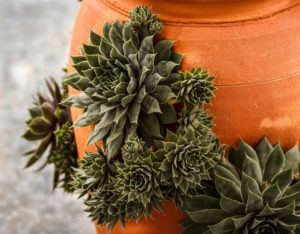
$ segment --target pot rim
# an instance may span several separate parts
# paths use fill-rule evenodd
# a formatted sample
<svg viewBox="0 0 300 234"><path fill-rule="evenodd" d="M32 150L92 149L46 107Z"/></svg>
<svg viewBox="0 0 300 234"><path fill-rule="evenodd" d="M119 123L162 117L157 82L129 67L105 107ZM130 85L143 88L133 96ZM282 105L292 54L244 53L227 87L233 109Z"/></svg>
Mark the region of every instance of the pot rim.
<svg viewBox="0 0 300 234"><path fill-rule="evenodd" d="M156 5L156 1L152 0L90 0L96 3L102 2L123 16L128 17L128 12L137 6L144 5L151 7L154 12L158 12L162 21L168 25L177 24L188 25L207 24L211 25L216 24L223 24L261 20L262 19L269 18L280 13L288 10L300 4L300 0L234 0L236 1L228 0L160 0Z"/></svg>

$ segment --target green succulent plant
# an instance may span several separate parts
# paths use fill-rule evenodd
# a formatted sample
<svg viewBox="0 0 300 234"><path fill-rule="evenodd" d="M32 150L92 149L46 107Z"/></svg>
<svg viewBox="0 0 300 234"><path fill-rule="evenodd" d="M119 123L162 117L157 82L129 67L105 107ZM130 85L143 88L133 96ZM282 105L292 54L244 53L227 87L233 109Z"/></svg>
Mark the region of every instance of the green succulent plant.
<svg viewBox="0 0 300 234"><path fill-rule="evenodd" d="M114 181L117 174L117 169L114 162L109 162L105 154L101 148L97 147L97 153L86 152L82 160L78 161L79 167L74 169L74 173L72 177L72 182L71 184L75 192L79 194L79 198L85 196L84 200L87 207L85 211L89 213L89 217L94 221L101 225L106 225L110 231L119 220L124 226L126 215L125 209L118 204L121 195L114 190Z"/></svg>
<svg viewBox="0 0 300 234"><path fill-rule="evenodd" d="M68 129L70 125L70 116L69 109L59 104L63 99L65 95L65 91L62 92L54 79L50 79L49 81L46 81L48 91L50 95L46 95L39 93L31 108L29 108L30 118L26 123L27 125L27 129L23 136L27 141L39 142L38 147L25 153L25 155L29 158L25 167L29 167L41 160L43 155L47 153L46 159L41 168L40 169L44 168L48 163L53 163L55 167L53 187L55 188L58 184L65 188L66 191L70 191L69 182L71 173L71 168L76 166L76 161L77 153L73 137L73 131ZM62 137L66 134L66 138Z"/></svg>
<svg viewBox="0 0 300 234"><path fill-rule="evenodd" d="M64 101L65 105L72 106L84 109L84 113L74 125L80 127L95 124L94 129L89 138L88 144L94 143L100 139L104 140L105 149L109 160L116 158L120 155L120 148L129 134L137 132L138 136L142 138L149 147L154 139L160 139L165 125L176 122L176 113L169 101L174 95L169 86L178 79L178 67L181 62L181 56L172 51L172 41L164 40L154 43L153 39L154 35L139 37L138 32L144 27L148 27L149 23L141 23L140 28L131 24L139 20L135 19L137 12L141 12L141 9L131 14L132 20L124 24L117 21L112 25L105 23L103 30L103 37L91 31L89 45L83 44L82 55L73 57L75 73L67 77L65 82L74 88L81 91L81 93L70 97ZM142 7L147 12L147 8Z"/></svg>
<svg viewBox="0 0 300 234"><path fill-rule="evenodd" d="M283 153L283 151L280 145L280 144L275 145L275 147L270 143L267 137L264 137L255 149L254 149L245 142L241 141L239 148L237 150L233 148L230 152L229 155L229 160L232 164L237 165L240 169L242 166L244 161L243 157L241 157L237 156L243 154L247 153L248 155L251 154L250 151L255 151L258 156L259 161L260 159L260 164L263 171L266 165L266 161L269 157L270 156L268 155L274 152L272 151L279 152L281 156ZM285 170L291 168L293 173L294 174L298 172L298 168L300 160L300 155L298 145L295 145L294 147L287 151L284 155L284 163L283 170ZM267 156L261 156L259 155L264 155L262 154L268 154Z"/></svg>
<svg viewBox="0 0 300 234"><path fill-rule="evenodd" d="M71 129L71 122L66 122L63 126L54 132L56 140L56 146L51 153L48 158L48 163L53 164L55 169L54 176L54 187L57 187L58 185L68 192L73 192L73 189L70 183L72 180L72 176L74 172L74 168L78 168L77 159L77 151L75 142L73 129Z"/></svg>
<svg viewBox="0 0 300 234"><path fill-rule="evenodd" d="M180 205L181 205L183 197L202 187L201 180L210 178L209 174L209 170L215 166L218 160L220 160L224 150L224 147L220 145L213 135L209 131L204 135L199 132L192 129L184 130L179 128L177 134L167 130L167 136L165 141L157 141L156 144L158 149L155 153L157 157L163 159L160 166L162 182L166 185L170 186L171 190L175 190L175 201Z"/></svg>
<svg viewBox="0 0 300 234"><path fill-rule="evenodd" d="M204 107L195 106L192 108L184 108L182 109L180 119L179 117L178 122L182 129L186 131L191 128L200 132L204 132L204 133L211 130L213 126L212 122L213 118L209 115L208 111L203 108Z"/></svg>
<svg viewBox="0 0 300 234"><path fill-rule="evenodd" d="M145 142L140 139L136 134L130 134L127 138L122 148L122 156L128 160L134 159L140 156L141 155L145 155L147 150L145 146Z"/></svg>
<svg viewBox="0 0 300 234"><path fill-rule="evenodd" d="M297 145L285 154L278 143L274 148L265 137L255 149L242 141L238 149L231 152L230 159L234 163L234 167L221 163L213 169L213 178L212 182L208 182L202 193L186 199L183 209L187 214L189 218L183 223L184 227L183 234L204 233L212 233L217 234L228 233L252 233L259 234L300 233L300 182L293 183L293 169L290 163L299 159L299 151Z"/></svg>
<svg viewBox="0 0 300 234"><path fill-rule="evenodd" d="M98 147L97 149L97 153L86 152L82 160L78 161L79 167L74 169L72 184L74 190L78 193L80 193L80 197L85 195L96 191L101 192L104 187L106 187L109 182L111 174L116 174L116 170L115 165L108 162L107 158L102 149Z"/></svg>
<svg viewBox="0 0 300 234"><path fill-rule="evenodd" d="M133 28L138 32L139 36L143 38L147 36L152 35L159 33L162 29L163 27L162 23L158 20L158 16L156 14L152 14L150 8L142 6L138 6L140 7L137 7L129 13L130 17L130 21L129 21Z"/></svg>
<svg viewBox="0 0 300 234"><path fill-rule="evenodd" d="M137 139L135 147L141 150L133 151L130 149L132 144L132 138L134 137L129 137L129 140L126 140L124 150L125 155L123 156L124 162L117 163L117 167L118 173L115 184L115 189L122 195L121 199L129 203L137 205L145 211L150 215L152 208L156 208L160 207L160 203L164 198L160 186L160 172L159 168L161 164L159 160L153 153L151 149L144 149L144 143ZM135 219L140 218L135 214ZM138 212L141 214L143 212ZM129 149L128 151L125 149Z"/></svg>
<svg viewBox="0 0 300 234"><path fill-rule="evenodd" d="M86 195L85 200L86 210L91 218L96 221L101 225L106 225L110 231L119 220L124 227L126 219L131 219L138 220L143 216L150 216L154 208L162 211L161 204L163 197L160 186L160 178L159 163L150 149L146 147L144 142L135 135L129 135L126 140L122 150L124 162L115 160L111 162L108 161L103 151L99 148L97 153L87 153L79 163L79 168L75 169L72 183L74 190L82 196Z"/></svg>
<svg viewBox="0 0 300 234"><path fill-rule="evenodd" d="M94 221L95 221L100 225L105 225L109 231L113 229L117 222L119 221L122 226L125 227L126 215L126 210L124 206L118 205L119 198L120 194L119 194L114 191L110 190L110 188L106 188L108 189L92 193L88 199L86 199L85 204L87 207L86 211L89 213L89 217Z"/></svg>
<svg viewBox="0 0 300 234"><path fill-rule="evenodd" d="M206 103L210 103L212 97L214 97L214 93L215 88L213 84L214 77L210 75L207 71L200 68L194 68L190 71L186 72L180 74L180 80L173 84L173 89L177 91L177 99L186 103L197 105L205 104Z"/></svg>

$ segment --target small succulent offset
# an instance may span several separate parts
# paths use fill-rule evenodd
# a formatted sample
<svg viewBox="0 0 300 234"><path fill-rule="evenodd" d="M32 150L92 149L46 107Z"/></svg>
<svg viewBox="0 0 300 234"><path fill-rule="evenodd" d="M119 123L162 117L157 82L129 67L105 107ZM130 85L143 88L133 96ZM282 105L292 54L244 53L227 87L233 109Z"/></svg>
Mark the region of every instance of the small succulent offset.
<svg viewBox="0 0 300 234"><path fill-rule="evenodd" d="M141 155L145 155L147 149L145 146L145 142L138 138L136 134L130 134L125 141L125 142L122 148L122 157L127 159L128 160L134 159L140 156Z"/></svg>
<svg viewBox="0 0 300 234"><path fill-rule="evenodd" d="M207 71L200 68L194 68L188 72L181 73L180 80L176 82L172 85L173 89L177 91L177 99L186 103L197 105L201 104L210 103L212 97L214 97L214 93L215 88L213 84L214 77L210 75Z"/></svg>
<svg viewBox="0 0 300 234"><path fill-rule="evenodd" d="M28 141L40 142L38 147L25 153L29 158L25 167L30 167L42 158L42 157L47 151L45 150L49 149L47 158L41 168L43 168L49 163L53 163L55 166L54 181L53 187L55 188L59 183L66 191L70 191L69 188L70 177L72 172L73 171L69 169L77 165L76 156L77 158L77 153L73 137L73 131L68 129L71 123L69 109L59 104L62 100L64 96L55 80L52 79L46 82L50 96L48 96L38 93L37 98L34 102L32 107L29 108L30 118L27 122L27 129L23 136ZM67 139L61 136L67 134Z"/></svg>
<svg viewBox="0 0 300 234"><path fill-rule="evenodd" d="M132 145L132 139L126 140L124 150L123 149L124 157L124 162L117 163L118 174L116 178L115 188L121 195L121 201L127 203L137 206L142 211L135 214L133 214L135 219L138 220L143 213L146 217L150 215L153 208L158 208L159 210L161 206L160 203L164 198L161 189L160 176L160 172L159 168L161 164L161 162L153 153L151 149L145 148L143 142L138 141L137 139L136 144L139 149L144 148L143 150L137 151L132 151L130 145L128 148L128 144Z"/></svg>
<svg viewBox="0 0 300 234"><path fill-rule="evenodd" d="M274 148L265 137L255 150L243 141L238 149L231 152L230 157L235 167L224 164L217 165L213 170L214 172L213 181L209 183L202 193L186 199L183 208L189 217L183 224L184 226L183 234L202 233L211 233L215 234L230 233L250 233L263 234L268 233L272 234L285 233L300 233L300 182L293 183L293 162L299 161L299 151L297 145L285 154L278 143Z"/></svg>
<svg viewBox="0 0 300 234"><path fill-rule="evenodd" d="M80 194L80 197L85 195L89 193L98 192L107 186L107 181L109 181L112 174L116 173L116 169L114 165L109 163L104 153L101 148L98 148L97 153L86 152L82 160L78 161L78 168L75 168L73 176L72 185L75 191Z"/></svg>
<svg viewBox="0 0 300 234"><path fill-rule="evenodd" d="M180 127L186 131L189 129L193 129L200 132L205 133L212 130L213 124L212 122L213 118L209 115L208 111L203 109L203 107L196 106L192 108L184 108L182 109L180 118L178 120Z"/></svg>
<svg viewBox="0 0 300 234"><path fill-rule="evenodd" d="M165 185L170 186L176 195L175 200L180 206L182 202L182 198L192 193L196 190L202 187L201 182L205 179L210 179L209 170L214 167L221 158L224 149L208 130L205 135L191 128L186 131L180 128L179 128L176 134L170 131L167 132L167 137L165 141L158 141L156 142L158 150L155 152L158 158L163 158L160 168L162 181Z"/></svg>
<svg viewBox="0 0 300 234"><path fill-rule="evenodd" d="M121 206L117 204L120 195L114 191L113 191L108 188L105 190L103 190L92 193L84 202L87 207L86 211L89 213L89 217L99 225L105 225L109 231L113 229L117 222L119 221L122 226L125 227L125 222L127 217L125 207Z"/></svg>
<svg viewBox="0 0 300 234"><path fill-rule="evenodd" d="M68 192L73 192L73 188L70 183L72 180L72 176L74 172L73 169L78 167L77 158L77 151L75 142L73 129L71 127L71 122L66 122L63 126L54 132L56 140L56 147L51 153L48 158L48 163L53 164L55 169L54 176L54 188L58 185Z"/></svg>
<svg viewBox="0 0 300 234"><path fill-rule="evenodd" d="M135 132L150 146L154 139L161 139L166 124L177 122L175 110L169 102L175 96L170 87L178 78L178 67L181 62L181 56L172 51L172 41L164 40L154 43L154 33L143 37L138 34L141 30L154 27L156 17L148 12L149 8L141 7L132 12L130 21L123 24L117 21L112 25L105 23L103 30L103 37L91 31L89 45L83 44L82 55L73 57L75 72L67 77L65 82L74 88L81 91L81 93L70 97L64 101L65 105L72 106L84 109L84 113L74 125L79 127L96 124L87 144L91 144L103 139L109 161L120 156L120 148L128 135Z"/></svg>
<svg viewBox="0 0 300 234"><path fill-rule="evenodd" d="M120 194L114 191L114 182L117 171L115 163L110 163L101 148L97 148L97 153L86 152L83 158L79 163L78 169L75 167L73 177L72 186L75 192L79 193L80 197L85 196L85 204L87 207L86 211L88 212L93 221L97 221L98 224L107 226L110 231L119 219L124 225L126 214L124 208L120 207L117 202L120 198Z"/></svg>
<svg viewBox="0 0 300 234"><path fill-rule="evenodd" d="M137 7L129 13L129 14L131 18L130 22L133 28L138 31L140 37L145 37L151 35L157 34L161 31L163 26L161 22L158 19L158 15L152 14L151 9L143 6L138 6L140 7Z"/></svg>

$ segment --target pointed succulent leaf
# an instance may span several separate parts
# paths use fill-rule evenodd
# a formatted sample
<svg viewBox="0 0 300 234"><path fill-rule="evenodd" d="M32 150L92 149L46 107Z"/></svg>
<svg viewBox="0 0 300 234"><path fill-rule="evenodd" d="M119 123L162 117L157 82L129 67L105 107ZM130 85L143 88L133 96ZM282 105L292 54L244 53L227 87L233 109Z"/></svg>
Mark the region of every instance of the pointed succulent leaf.
<svg viewBox="0 0 300 234"><path fill-rule="evenodd" d="M239 156L238 157L238 167L241 168L243 167L243 165L246 155L252 159L257 162L258 160L257 154L256 153L254 149L248 144L242 140L241 141L238 150L238 152L237 152Z"/></svg>
<svg viewBox="0 0 300 234"><path fill-rule="evenodd" d="M266 201L268 204L273 205L274 205L277 200L280 196L281 195L281 191L279 186L278 183L276 183L268 187L263 191L262 196L265 202Z"/></svg>
<svg viewBox="0 0 300 234"><path fill-rule="evenodd" d="M242 177L241 189L243 198L244 203L245 202L248 200L248 196L249 192L250 191L254 193L259 196L261 196L260 187L256 180L253 178L249 176L243 172Z"/></svg>
<svg viewBox="0 0 300 234"><path fill-rule="evenodd" d="M233 232L235 228L233 220L231 217L229 217L224 219L218 223L214 225L209 226L209 230L212 231L213 234L225 233L229 233Z"/></svg>
<svg viewBox="0 0 300 234"><path fill-rule="evenodd" d="M195 211L199 209L218 209L220 208L219 199L216 198L211 196L205 195L195 195L194 194L193 199L186 199L184 202L184 206L187 212L188 211Z"/></svg>
<svg viewBox="0 0 300 234"><path fill-rule="evenodd" d="M221 221L228 216L228 213L220 209L203 209L203 210L188 212L187 213L192 221L196 223L203 223L210 224L217 223Z"/></svg>
<svg viewBox="0 0 300 234"><path fill-rule="evenodd" d="M171 105L170 104L160 105L161 111L163 113L159 114L158 113L158 117L162 123L166 125L169 124L176 123L177 121L176 112L175 108Z"/></svg>
<svg viewBox="0 0 300 234"><path fill-rule="evenodd" d="M260 211L262 209L263 209L264 204L263 203L263 198L260 196L250 191L248 193L248 199L246 205L246 212L248 213Z"/></svg>
<svg viewBox="0 0 300 234"><path fill-rule="evenodd" d="M243 165L243 173L249 176L250 177L255 179L260 186L262 182L262 174L260 166L258 161L255 161L255 160L251 158L246 154L245 157Z"/></svg>
<svg viewBox="0 0 300 234"><path fill-rule="evenodd" d="M141 130L144 132L146 132L146 134L155 138L159 138L163 137L161 135L160 126L157 118L154 114L148 115L142 115L141 117L141 121L138 125L142 127Z"/></svg>
<svg viewBox="0 0 300 234"><path fill-rule="evenodd" d="M233 198L238 201L241 201L241 191L239 186L235 183L229 179L221 177L220 175L216 174L215 175L216 188L219 193L222 191L222 193L226 196Z"/></svg>
<svg viewBox="0 0 300 234"><path fill-rule="evenodd" d="M35 118L30 122L29 127L35 134L42 135L48 132L52 127L50 122L45 118L41 116Z"/></svg>
<svg viewBox="0 0 300 234"><path fill-rule="evenodd" d="M172 51L171 49L174 43L172 41L168 40L161 40L155 45L154 50L158 55L157 57L156 55L156 61L158 62L162 61L169 60L172 53Z"/></svg>
<svg viewBox="0 0 300 234"><path fill-rule="evenodd" d="M241 202L233 199L222 194L221 195L220 205L223 210L230 213L242 214L244 213L245 205Z"/></svg>
<svg viewBox="0 0 300 234"><path fill-rule="evenodd" d="M291 168L288 169L278 174L272 179L271 184L279 183L278 184L280 190L283 194L285 191L292 182L293 177L292 170Z"/></svg>
<svg viewBox="0 0 300 234"><path fill-rule="evenodd" d="M277 144L274 148L267 160L263 177L264 180L271 181L271 180L275 175L281 171L284 165L285 161L285 157L283 152L279 144Z"/></svg>
<svg viewBox="0 0 300 234"><path fill-rule="evenodd" d="M300 160L300 155L298 145L296 145L288 151L285 155L285 164L283 170L287 169L292 168L293 173L294 173L298 172L299 168Z"/></svg>
<svg viewBox="0 0 300 234"><path fill-rule="evenodd" d="M262 172L264 172L264 170L268 157L272 151L273 149L273 147L266 137L264 137L256 148L255 150L257 153L260 163L261 169L262 167Z"/></svg>

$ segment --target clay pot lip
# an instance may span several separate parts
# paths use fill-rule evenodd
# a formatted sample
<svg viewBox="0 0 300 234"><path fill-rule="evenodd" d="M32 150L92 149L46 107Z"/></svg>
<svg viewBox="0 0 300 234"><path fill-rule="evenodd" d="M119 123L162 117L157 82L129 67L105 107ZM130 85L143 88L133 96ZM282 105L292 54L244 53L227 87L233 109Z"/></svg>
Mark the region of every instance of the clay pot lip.
<svg viewBox="0 0 300 234"><path fill-rule="evenodd" d="M146 5L152 7L153 11L158 13L162 22L166 25L175 25L178 27L194 27L207 25L212 26L229 25L243 23L248 23L269 18L289 10L300 5L300 0L270 0L262 2L261 0L256 0L250 1L246 0L234 1L223 0L213 1L192 1L176 0L170 1L166 0L158 2L158 6L154 6L153 1L147 0L97 0L95 1L89 1L96 9L98 4L103 3L113 10L117 12L124 17L128 19L128 12L138 5ZM158 11L155 9L157 7Z"/></svg>

